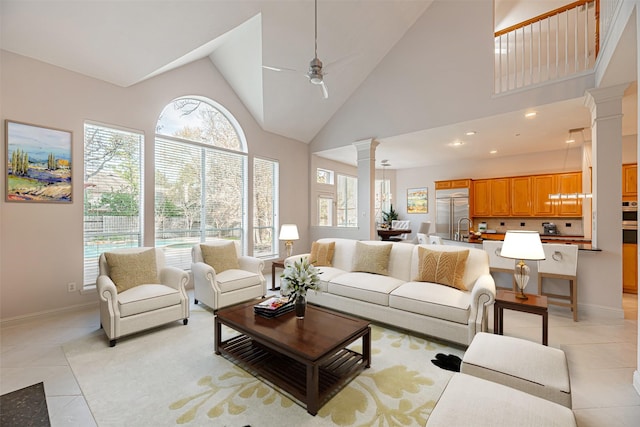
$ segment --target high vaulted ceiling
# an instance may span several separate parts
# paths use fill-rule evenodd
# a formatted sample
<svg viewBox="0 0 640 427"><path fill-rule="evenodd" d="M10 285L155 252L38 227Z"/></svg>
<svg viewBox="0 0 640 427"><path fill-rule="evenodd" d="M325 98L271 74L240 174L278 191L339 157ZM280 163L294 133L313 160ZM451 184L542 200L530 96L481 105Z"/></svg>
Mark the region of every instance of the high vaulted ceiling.
<svg viewBox="0 0 640 427"><path fill-rule="evenodd" d="M39 1L3 0L0 4L1 20L0 40L2 49L39 60L124 87L130 86L192 61L208 57L222 74L264 130L309 143L422 14L427 12L433 0L318 0L318 57L324 62L329 98L323 99L320 88L311 84L304 75L314 54L314 2L310 0L203 0L197 1L155 0ZM465 151L467 156L487 155L490 149L502 150L501 155L513 155L532 151L551 150L558 146L540 146L539 141L564 141L570 127L590 127L589 118L580 100L571 100L564 103L536 108L541 114L536 126L530 126L526 138L514 137L528 124L519 119L523 112L512 112L513 116L490 118L383 139L376 157L389 159L396 169L423 166L426 162L445 162L461 155L462 150L452 151L448 143L458 139L461 132L476 130L474 149ZM344 150L334 150L323 155L348 163L355 163L355 152L349 147ZM631 98L626 115L637 117L635 98ZM637 133L636 120L630 120L623 133ZM425 149L424 141L434 141L427 156L414 154ZM284 71L273 71L262 66L277 67ZM637 97L637 85L628 93ZM503 141L504 151L495 141Z"/></svg>

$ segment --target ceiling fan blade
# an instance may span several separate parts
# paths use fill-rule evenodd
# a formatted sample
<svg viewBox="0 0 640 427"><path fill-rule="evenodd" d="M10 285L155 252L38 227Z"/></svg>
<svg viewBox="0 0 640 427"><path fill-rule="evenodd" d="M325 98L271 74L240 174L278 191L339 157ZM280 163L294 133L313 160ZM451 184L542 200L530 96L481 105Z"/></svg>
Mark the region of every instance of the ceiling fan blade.
<svg viewBox="0 0 640 427"><path fill-rule="evenodd" d="M328 99L329 95L328 93L328 89L324 81L323 80L320 84L323 94L324 99Z"/></svg>
<svg viewBox="0 0 640 427"><path fill-rule="evenodd" d="M268 70L278 72L284 72L282 71L289 72L300 72L301 74L301 71L295 69L284 67L276 67L272 66L262 65L262 68Z"/></svg>

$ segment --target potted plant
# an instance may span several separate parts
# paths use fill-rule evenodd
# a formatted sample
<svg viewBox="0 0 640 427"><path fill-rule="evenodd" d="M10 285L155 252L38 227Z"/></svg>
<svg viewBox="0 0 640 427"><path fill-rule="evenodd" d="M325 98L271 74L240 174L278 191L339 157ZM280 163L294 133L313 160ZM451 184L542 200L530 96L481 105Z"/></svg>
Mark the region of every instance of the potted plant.
<svg viewBox="0 0 640 427"><path fill-rule="evenodd" d="M382 218L383 220L388 226L390 229L393 220L397 220L398 218L398 214L394 209L392 203L388 212L383 211L382 214Z"/></svg>
<svg viewBox="0 0 640 427"><path fill-rule="evenodd" d="M304 317L306 306L306 295L308 290L317 290L320 280L319 276L321 273L316 267L312 265L308 258L301 258L292 264L287 265L281 275L281 289L282 295L288 295L290 300L294 299L296 317L302 319Z"/></svg>

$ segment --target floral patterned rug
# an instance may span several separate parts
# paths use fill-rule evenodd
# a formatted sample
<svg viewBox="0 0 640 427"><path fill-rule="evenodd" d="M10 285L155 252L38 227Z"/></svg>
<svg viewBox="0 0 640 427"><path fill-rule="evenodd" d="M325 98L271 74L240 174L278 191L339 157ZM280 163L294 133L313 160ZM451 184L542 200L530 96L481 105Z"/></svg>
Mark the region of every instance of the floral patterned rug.
<svg viewBox="0 0 640 427"><path fill-rule="evenodd" d="M102 330L64 346L65 353L98 425L107 426L215 425L224 426L424 426L431 411L453 373L434 366L430 361L438 353L450 353L462 356L463 350L385 327L372 324L372 364L339 392L313 416L286 394L253 376L213 351L213 313L196 305L192 311L189 324L184 327L180 322L120 340L115 348L109 348L107 339ZM360 339L350 347L359 352ZM223 334L233 334L232 330L224 329Z"/></svg>

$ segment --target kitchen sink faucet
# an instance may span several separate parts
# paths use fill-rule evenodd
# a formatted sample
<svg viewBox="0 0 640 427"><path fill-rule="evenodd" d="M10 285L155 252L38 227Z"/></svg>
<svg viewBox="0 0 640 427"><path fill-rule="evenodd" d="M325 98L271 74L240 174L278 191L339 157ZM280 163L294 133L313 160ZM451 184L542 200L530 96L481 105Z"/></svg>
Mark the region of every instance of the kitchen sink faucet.
<svg viewBox="0 0 640 427"><path fill-rule="evenodd" d="M460 232L461 223L466 220L467 221L468 221L469 226L469 230L471 230L472 226L472 221L471 219L467 217L463 217L458 220L457 225L457 230L454 236L454 240L459 241L463 240L462 239L462 235L461 237Z"/></svg>

